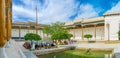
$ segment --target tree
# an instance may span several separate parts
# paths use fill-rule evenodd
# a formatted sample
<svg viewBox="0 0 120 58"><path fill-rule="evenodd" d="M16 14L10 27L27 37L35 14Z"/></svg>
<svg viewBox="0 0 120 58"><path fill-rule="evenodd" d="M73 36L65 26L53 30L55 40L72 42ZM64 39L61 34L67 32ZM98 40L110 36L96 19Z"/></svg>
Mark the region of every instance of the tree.
<svg viewBox="0 0 120 58"><path fill-rule="evenodd" d="M51 35L56 32L58 31L65 30L67 29L63 28L64 24L64 23L57 22L55 23L50 24L52 25L48 25L44 26L43 31L45 33L49 35Z"/></svg>
<svg viewBox="0 0 120 58"><path fill-rule="evenodd" d="M118 35L119 41L120 39L120 32L119 30Z"/></svg>
<svg viewBox="0 0 120 58"><path fill-rule="evenodd" d="M33 40L37 41L41 40L41 37L37 34L31 33L27 33L24 37L25 40L30 40L31 42L31 47L33 47L33 41L32 43Z"/></svg>
<svg viewBox="0 0 120 58"><path fill-rule="evenodd" d="M58 31L54 33L53 33L51 37L52 40L61 40L66 39L70 39L73 35L68 33L67 31Z"/></svg>
<svg viewBox="0 0 120 58"><path fill-rule="evenodd" d="M37 34L31 33L27 33L24 37L25 40L30 40L30 41L34 40L37 41L41 40L41 37Z"/></svg>
<svg viewBox="0 0 120 58"><path fill-rule="evenodd" d="M51 35L53 31L52 30L51 26L49 25L45 25L47 26L44 26L43 32L49 35Z"/></svg>
<svg viewBox="0 0 120 58"><path fill-rule="evenodd" d="M83 36L85 37L83 38L87 38L88 40L93 37L92 36L91 34L87 34Z"/></svg>

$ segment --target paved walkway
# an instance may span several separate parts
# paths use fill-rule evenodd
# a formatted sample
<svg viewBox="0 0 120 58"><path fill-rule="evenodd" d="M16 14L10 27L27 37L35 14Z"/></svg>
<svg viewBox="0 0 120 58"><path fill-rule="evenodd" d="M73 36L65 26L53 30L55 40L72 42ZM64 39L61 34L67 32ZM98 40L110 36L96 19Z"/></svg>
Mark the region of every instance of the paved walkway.
<svg viewBox="0 0 120 58"><path fill-rule="evenodd" d="M19 47L26 57L27 58L37 58L36 55L35 55L30 51L29 50L24 48L23 46L24 42L20 41L22 42L17 42L17 46L19 46Z"/></svg>
<svg viewBox="0 0 120 58"><path fill-rule="evenodd" d="M23 53L22 55L22 52L20 48L18 47L17 43L13 40L11 40L10 43L10 47L6 48L5 49L5 50L7 54L8 58L25 58L24 55Z"/></svg>
<svg viewBox="0 0 120 58"><path fill-rule="evenodd" d="M113 48L115 50L113 51L115 54L115 58L120 58L120 43L112 44L98 43L82 43L84 42L80 43L81 42L77 43L71 44L78 47L79 48L99 48L103 49L108 48ZM24 48L22 47L24 46L22 46L24 42L17 42L18 45L21 50L22 48L22 52L23 50L25 54L29 56L30 54L31 53L27 53L25 52L30 52ZM46 49L45 48L45 50L46 50Z"/></svg>

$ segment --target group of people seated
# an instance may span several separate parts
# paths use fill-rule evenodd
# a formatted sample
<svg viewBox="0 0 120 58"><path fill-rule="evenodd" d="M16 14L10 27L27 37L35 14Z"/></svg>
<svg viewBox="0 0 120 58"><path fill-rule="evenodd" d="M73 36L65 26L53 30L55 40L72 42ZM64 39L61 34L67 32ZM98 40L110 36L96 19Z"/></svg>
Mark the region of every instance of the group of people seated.
<svg viewBox="0 0 120 58"><path fill-rule="evenodd" d="M27 49L28 49L32 48L32 44L34 44L36 50L42 49L42 48L46 49L51 48L56 48L57 46L55 42L47 43L44 42L40 43L33 43L31 44L30 42L26 42L22 45Z"/></svg>
<svg viewBox="0 0 120 58"><path fill-rule="evenodd" d="M33 48L32 47L34 44L34 48L37 50L39 50L43 48L43 49L56 48L57 48L58 43L59 44L62 45L60 44L65 45L67 45L72 43L72 41L70 40L66 40L62 41L59 41L61 42L55 41L47 43L49 42L45 42L40 43L36 42L26 42L22 45L27 49Z"/></svg>
<svg viewBox="0 0 120 58"><path fill-rule="evenodd" d="M42 42L44 43L35 44L35 49L39 50L39 49L43 48L47 49L52 48L57 48L57 47L56 43L52 42L53 43L46 43Z"/></svg>

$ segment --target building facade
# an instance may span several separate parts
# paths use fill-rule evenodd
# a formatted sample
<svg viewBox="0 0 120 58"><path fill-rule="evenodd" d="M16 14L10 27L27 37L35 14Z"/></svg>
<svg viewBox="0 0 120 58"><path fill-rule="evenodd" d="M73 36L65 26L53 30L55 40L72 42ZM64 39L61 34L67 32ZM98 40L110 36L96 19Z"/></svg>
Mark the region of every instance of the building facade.
<svg viewBox="0 0 120 58"><path fill-rule="evenodd" d="M35 33L36 35L36 32L42 37L42 39L47 39L48 38L46 34L44 34L42 29L44 28L42 27L46 25L42 24L38 24L37 27L36 27L36 24L37 23L32 22L13 22L12 25L12 39L23 39L25 35L25 34L30 33ZM36 31L36 28L39 29Z"/></svg>
<svg viewBox="0 0 120 58"><path fill-rule="evenodd" d="M71 22L69 22L65 23L65 26L72 35L73 33L73 37L70 39L81 40L86 40L88 39L84 38L84 35L87 34L91 34L93 37L89 40L118 40L118 32L120 29L120 13L108 13L106 14L105 14L101 17L92 18L84 19L77 19ZM23 39L25 34L30 33L36 33L36 26L35 28L36 24L35 26L36 23L30 22L13 22L12 25L12 38L15 39ZM46 26L43 24L38 24L38 33L42 38L43 39L49 39L49 37L45 34L43 32L43 26Z"/></svg>
<svg viewBox="0 0 120 58"><path fill-rule="evenodd" d="M71 34L73 34L73 37L70 39L81 40L86 40L88 39L84 38L84 35L87 34L91 34L93 37L89 40L118 40L118 32L120 29L120 13L109 13L105 14L101 17L92 18L86 19L77 19L71 22L67 22L65 25L67 29L68 29Z"/></svg>

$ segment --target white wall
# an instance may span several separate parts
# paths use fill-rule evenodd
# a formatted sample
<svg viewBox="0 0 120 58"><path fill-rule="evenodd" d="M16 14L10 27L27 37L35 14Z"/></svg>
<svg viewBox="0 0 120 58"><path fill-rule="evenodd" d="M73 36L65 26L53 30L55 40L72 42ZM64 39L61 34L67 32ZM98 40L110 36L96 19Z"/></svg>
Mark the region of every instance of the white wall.
<svg viewBox="0 0 120 58"><path fill-rule="evenodd" d="M33 29L31 30L30 28L29 33L35 33L37 32Z"/></svg>
<svg viewBox="0 0 120 58"><path fill-rule="evenodd" d="M75 39L83 40L82 39L82 30L80 29L75 29Z"/></svg>
<svg viewBox="0 0 120 58"><path fill-rule="evenodd" d="M12 29L12 37L19 37L19 29Z"/></svg>
<svg viewBox="0 0 120 58"><path fill-rule="evenodd" d="M21 29L21 37L24 37L28 32L28 30L26 29Z"/></svg>
<svg viewBox="0 0 120 58"><path fill-rule="evenodd" d="M96 40L104 40L104 26L99 26L97 27L96 28ZM81 28L77 29L70 29L69 32L70 33L74 35L74 30L75 32L75 39L79 40L82 40L82 32ZM93 39L92 37L91 40L95 40L94 36L95 38L94 31L95 33L95 28L93 27L87 27L89 28L84 28L84 36L85 34L89 34L93 35ZM84 40L87 40L85 37ZM74 39L73 37L70 39Z"/></svg>
<svg viewBox="0 0 120 58"><path fill-rule="evenodd" d="M19 37L19 29L12 29L12 37ZM26 33L27 35L28 31L28 29L21 29L21 35L20 33L21 37L24 37ZM47 35L45 33L43 36L43 31L42 30L38 30L38 34L42 37L42 39L46 37L47 37ZM29 30L29 33L35 33L37 32L33 29L31 30ZM44 35L45 37L43 37Z"/></svg>
<svg viewBox="0 0 120 58"><path fill-rule="evenodd" d="M104 40L104 26L99 26L101 27L96 27L96 40Z"/></svg>
<svg viewBox="0 0 120 58"><path fill-rule="evenodd" d="M87 27L89 28L84 28L84 35L87 34L91 34L93 37L92 36L91 40L95 40L94 35L94 29L95 31L94 27ZM87 40L85 37L84 40Z"/></svg>
<svg viewBox="0 0 120 58"><path fill-rule="evenodd" d="M74 29L70 29L69 32L71 34L74 36L75 36L74 33ZM74 39L72 36L71 39Z"/></svg>
<svg viewBox="0 0 120 58"><path fill-rule="evenodd" d="M119 26L120 19L120 15L115 15L111 16L105 16L105 40L108 40L108 29L106 24L110 23L108 24L110 24L109 31L110 40L118 40L118 36Z"/></svg>

